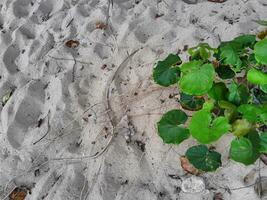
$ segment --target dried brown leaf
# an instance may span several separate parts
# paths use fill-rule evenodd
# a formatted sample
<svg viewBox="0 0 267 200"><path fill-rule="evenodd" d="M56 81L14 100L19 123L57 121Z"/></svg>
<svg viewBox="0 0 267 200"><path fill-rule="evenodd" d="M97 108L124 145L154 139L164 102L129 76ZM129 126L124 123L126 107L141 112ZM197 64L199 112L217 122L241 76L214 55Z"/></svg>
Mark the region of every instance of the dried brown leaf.
<svg viewBox="0 0 267 200"><path fill-rule="evenodd" d="M99 21L95 23L96 30L97 29L105 30L107 27L107 26L104 22Z"/></svg>
<svg viewBox="0 0 267 200"><path fill-rule="evenodd" d="M219 61L215 60L213 61L212 62L213 66L216 68L218 68L220 65Z"/></svg>
<svg viewBox="0 0 267 200"><path fill-rule="evenodd" d="M216 192L213 198L213 200L223 200L223 194L219 192L217 194Z"/></svg>
<svg viewBox="0 0 267 200"><path fill-rule="evenodd" d="M262 39L266 38L267 34L267 29L265 30L264 30L258 33L257 36L258 38L262 40Z"/></svg>
<svg viewBox="0 0 267 200"><path fill-rule="evenodd" d="M66 42L65 45L70 48L74 48L78 47L80 43L78 42L80 41L74 40L70 40Z"/></svg>
<svg viewBox="0 0 267 200"><path fill-rule="evenodd" d="M194 167L185 156L181 156L180 158L181 166L185 171L189 173L194 175L198 175L199 174L199 170Z"/></svg>
<svg viewBox="0 0 267 200"><path fill-rule="evenodd" d="M15 188L9 196L9 200L25 200L25 199L27 195L27 191L24 189L19 188Z"/></svg>

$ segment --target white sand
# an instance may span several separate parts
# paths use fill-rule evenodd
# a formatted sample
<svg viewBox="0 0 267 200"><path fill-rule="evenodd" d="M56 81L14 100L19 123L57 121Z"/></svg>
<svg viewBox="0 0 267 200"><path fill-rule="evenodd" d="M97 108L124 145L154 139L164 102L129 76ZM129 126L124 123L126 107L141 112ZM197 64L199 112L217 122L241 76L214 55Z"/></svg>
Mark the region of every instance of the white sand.
<svg viewBox="0 0 267 200"><path fill-rule="evenodd" d="M155 85L151 79L152 68L155 61L181 49L186 45L193 46L202 40L216 47L220 40L229 40L238 35L245 33L255 33L261 29L252 19L267 19L267 0L230 0L222 4L213 3L203 0L196 4L187 4L180 0L163 0L158 2L154 0L115 0L110 9L107 30L96 29L96 23L107 21L108 0L0 0L0 7L0 53L0 94L1 98L14 89L12 96L1 109L0 142L0 200L16 187L24 186L32 190L26 199L65 200L85 199L92 200L187 200L212 199L215 193L222 192L224 199L238 200L243 199L253 200L259 199L251 186L240 190L233 190L230 195L223 187L235 188L244 186L243 177L253 169L258 169L258 162L253 166L246 167L228 160L228 148L231 137L227 135L215 145L217 150L223 153L223 166L215 173L208 173L203 175L206 185L206 191L195 194L181 192L181 181L189 176L180 167L179 155L183 155L188 147L195 143L192 138L179 146L164 145L156 133L155 124L166 110L179 107L175 99L170 99L169 95L177 92L176 86L165 89ZM91 158L110 141L112 129L108 116L115 116L113 123L115 136L104 153L96 158ZM64 43L70 39L78 40L81 44L75 49L69 49ZM109 92L110 106L106 100L107 92ZM266 166L260 173L267 175ZM44 119L38 128L39 119ZM133 56L127 56L138 50ZM257 172L254 178L250 184L257 178Z"/></svg>

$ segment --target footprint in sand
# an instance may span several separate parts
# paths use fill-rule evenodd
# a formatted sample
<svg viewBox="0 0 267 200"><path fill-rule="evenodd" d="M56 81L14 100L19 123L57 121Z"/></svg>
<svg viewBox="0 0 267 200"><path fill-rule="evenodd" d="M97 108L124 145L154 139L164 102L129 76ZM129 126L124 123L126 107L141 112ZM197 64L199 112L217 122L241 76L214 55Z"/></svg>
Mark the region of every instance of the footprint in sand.
<svg viewBox="0 0 267 200"><path fill-rule="evenodd" d="M6 135L8 141L12 147L18 149L23 143L25 137L27 137L27 133L29 133L29 129L34 127L38 122L39 117L42 113L44 100L45 99L44 84L40 81L32 81L25 86L17 91L15 91L11 98L4 107L1 113L1 117L2 125L3 130Z"/></svg>
<svg viewBox="0 0 267 200"><path fill-rule="evenodd" d="M31 199L42 199L46 200L55 199L63 199L67 200L78 199L85 199L86 194L87 190L87 183L83 174L82 173L82 168L79 166L75 165L71 165L67 167L60 167L54 170L51 170L50 173L44 175L34 188L31 195Z"/></svg>
<svg viewBox="0 0 267 200"><path fill-rule="evenodd" d="M53 1L49 0L45 0L47 1L41 1L41 3L40 3L38 8L33 14L31 17L31 19L34 23L39 24L40 24L48 20L53 9Z"/></svg>
<svg viewBox="0 0 267 200"><path fill-rule="evenodd" d="M16 64L16 62L15 62L20 53L20 51L18 47L14 44L12 45L10 45L4 53L3 56L3 60L5 67L10 74L14 74L18 72L19 70L18 66Z"/></svg>
<svg viewBox="0 0 267 200"><path fill-rule="evenodd" d="M29 8L31 4L31 0L18 0L13 3L13 12L16 17L19 18L27 17L29 14Z"/></svg>

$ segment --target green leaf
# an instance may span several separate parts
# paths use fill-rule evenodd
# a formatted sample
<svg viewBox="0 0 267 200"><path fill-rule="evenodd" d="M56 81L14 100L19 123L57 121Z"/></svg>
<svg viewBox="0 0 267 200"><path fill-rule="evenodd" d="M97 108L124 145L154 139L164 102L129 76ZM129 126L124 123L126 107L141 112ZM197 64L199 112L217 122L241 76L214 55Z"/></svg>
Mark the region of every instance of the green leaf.
<svg viewBox="0 0 267 200"><path fill-rule="evenodd" d="M266 111L260 115L260 121L266 125L267 125L267 112Z"/></svg>
<svg viewBox="0 0 267 200"><path fill-rule="evenodd" d="M208 60L210 56L211 55L209 51L208 51L204 48L203 47L199 49L199 53L200 57L204 60Z"/></svg>
<svg viewBox="0 0 267 200"><path fill-rule="evenodd" d="M199 142L203 144L207 144L213 142L217 140L224 134L228 132L230 128L230 126L226 117L220 117L213 119L209 109L205 109L205 107L203 107L203 109L194 113L194 114L191 120L189 127L190 132L195 139Z"/></svg>
<svg viewBox="0 0 267 200"><path fill-rule="evenodd" d="M221 166L221 156L218 152L210 150L204 145L198 145L190 148L186 151L186 156L189 161L194 167L203 171L214 171L219 167Z"/></svg>
<svg viewBox="0 0 267 200"><path fill-rule="evenodd" d="M254 45L256 42L256 36L254 35L247 34L249 35L243 35L236 37L233 41L238 43L243 47L241 48L245 48L248 47L252 49Z"/></svg>
<svg viewBox="0 0 267 200"><path fill-rule="evenodd" d="M222 101L218 101L218 104L220 108L224 109L224 116L229 120L227 121L232 122L237 116L238 115L237 108L235 105L227 101L221 100Z"/></svg>
<svg viewBox="0 0 267 200"><path fill-rule="evenodd" d="M247 165L253 164L258 158L259 156L259 149L257 149L259 145L259 136L253 135L248 138L243 137L234 139L231 143L230 151L230 155L231 159L244 164Z"/></svg>
<svg viewBox="0 0 267 200"><path fill-rule="evenodd" d="M263 26L267 26L267 20L252 20L257 23L258 23L258 24Z"/></svg>
<svg viewBox="0 0 267 200"><path fill-rule="evenodd" d="M179 56L178 55L170 54L165 60L161 61L158 62L153 70L153 78L156 83L160 85L165 87L169 86L178 82L180 75L180 70L177 66L181 63L181 60Z"/></svg>
<svg viewBox="0 0 267 200"><path fill-rule="evenodd" d="M267 104L263 104L265 105L262 105L262 112L260 116L260 121L266 125L267 125Z"/></svg>
<svg viewBox="0 0 267 200"><path fill-rule="evenodd" d="M257 64L257 62L255 58L255 56L253 53L248 55L246 54L244 55L240 57L240 58L242 62L242 69L245 69L253 67Z"/></svg>
<svg viewBox="0 0 267 200"><path fill-rule="evenodd" d="M235 76L235 72L228 66L224 65L222 65L217 68L215 70L218 75L221 79L230 79L234 77Z"/></svg>
<svg viewBox="0 0 267 200"><path fill-rule="evenodd" d="M265 85L261 85L260 87L261 91L264 91L262 92L267 93L267 84Z"/></svg>
<svg viewBox="0 0 267 200"><path fill-rule="evenodd" d="M261 120L260 118L261 114L265 113L266 112L267 114L267 112L263 107L251 104L244 104L240 106L239 105L238 112L239 112L244 116L242 117L253 123L260 122Z"/></svg>
<svg viewBox="0 0 267 200"><path fill-rule="evenodd" d="M240 44L232 42L228 42L230 43L226 43L220 47L220 57L222 60L222 62L223 64L233 66L233 69L236 71L240 71L241 69L242 62L239 56L239 54L238 52L240 48Z"/></svg>
<svg viewBox="0 0 267 200"><path fill-rule="evenodd" d="M252 130L253 126L248 120L244 119L239 119L235 121L232 125L232 132L234 135L240 137L238 136L243 136L247 134Z"/></svg>
<svg viewBox="0 0 267 200"><path fill-rule="evenodd" d="M232 82L229 86L229 93L228 100L232 103L236 105L244 104L248 102L249 98L249 93L247 88L243 84L239 85L235 84L237 83Z"/></svg>
<svg viewBox="0 0 267 200"><path fill-rule="evenodd" d="M254 49L255 57L257 61L258 62L262 64L265 64L266 66L267 62L267 38L265 39L264 39L260 41L258 41L255 45Z"/></svg>
<svg viewBox="0 0 267 200"><path fill-rule="evenodd" d="M207 110L205 111L210 112L213 108L214 110L214 105L215 101L211 99L207 100L203 105L202 110Z"/></svg>
<svg viewBox="0 0 267 200"><path fill-rule="evenodd" d="M267 83L267 73L265 73L261 71L254 68L253 68L249 70L247 74L247 79L250 83L255 84L262 85L266 85ZM266 56L267 54L267 48L266 50Z"/></svg>
<svg viewBox="0 0 267 200"><path fill-rule="evenodd" d="M222 100L226 100L228 95L228 90L224 83L220 82L219 83L215 83L211 89L208 93L209 97L210 97L217 101Z"/></svg>
<svg viewBox="0 0 267 200"><path fill-rule="evenodd" d="M260 137L260 152L263 153L267 153L267 133L262 133Z"/></svg>
<svg viewBox="0 0 267 200"><path fill-rule="evenodd" d="M243 36L236 37L234 40L226 42L222 42L220 46L219 47L219 60L221 60L223 64L228 65L230 65L233 69L234 71L238 72L243 68L245 67L244 62L245 61L243 55L244 57L245 49L249 47L251 50L256 42L256 36L254 35L241 35Z"/></svg>
<svg viewBox="0 0 267 200"><path fill-rule="evenodd" d="M219 107L224 109L235 110L236 108L237 107L233 104L227 101L222 100L218 102Z"/></svg>
<svg viewBox="0 0 267 200"><path fill-rule="evenodd" d="M255 162L252 162L253 149L252 144L249 139L245 138L241 137L243 138L237 138L233 140L232 139L230 150L230 157L231 159L244 164L247 165L254 163Z"/></svg>
<svg viewBox="0 0 267 200"><path fill-rule="evenodd" d="M206 93L212 88L214 76L215 76L215 71L212 64L204 64L200 61L193 61L186 63L181 66L182 75L179 82L179 85L182 91L183 92L190 95L202 95Z"/></svg>
<svg viewBox="0 0 267 200"><path fill-rule="evenodd" d="M248 140L249 139L253 147L253 158L257 158L255 159L259 158L260 154L260 146L261 148L260 144L261 140L259 135L257 131L256 130L252 130L250 133L245 136Z"/></svg>
<svg viewBox="0 0 267 200"><path fill-rule="evenodd" d="M181 93L180 96L180 103L182 107L183 108L187 110L196 111L201 109L205 101L203 97L199 97L185 94L186 93Z"/></svg>
<svg viewBox="0 0 267 200"><path fill-rule="evenodd" d="M212 53L217 51L217 49L210 47L209 44L205 43L201 43L199 44L195 47L193 47L189 49L188 50L189 55L191 56L191 60L208 60L210 57Z"/></svg>
<svg viewBox="0 0 267 200"><path fill-rule="evenodd" d="M179 144L190 136L189 131L189 130L185 128L183 124L187 121L188 117L187 116L183 111L179 110L171 110L163 115L161 119L157 124L159 136L162 138L165 143Z"/></svg>

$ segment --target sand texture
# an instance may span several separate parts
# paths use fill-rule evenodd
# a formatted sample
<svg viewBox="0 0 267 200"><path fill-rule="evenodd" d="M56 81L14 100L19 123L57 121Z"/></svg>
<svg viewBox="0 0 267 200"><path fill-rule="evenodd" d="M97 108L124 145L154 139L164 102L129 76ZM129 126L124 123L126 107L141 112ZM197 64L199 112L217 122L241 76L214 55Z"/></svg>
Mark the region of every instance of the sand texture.
<svg viewBox="0 0 267 200"><path fill-rule="evenodd" d="M214 145L223 156L223 166L214 173L201 174L199 182L204 181L204 187L198 185L190 189L198 192L186 193L181 190L184 181L190 182L192 177L182 170L179 159L185 152L188 147L196 143L192 138L178 146L165 145L158 136L155 126L161 115L169 109L180 108L177 98L177 87L161 88L152 81L151 74L155 62L169 54L181 51L181 58L186 59L183 49L186 45L193 46L201 42L206 42L213 46L218 45L221 40L229 40L241 34L256 33L263 28L252 19L267 19L267 0L228 0L224 3L215 3L204 0L195 1L167 0L0 0L0 99L6 99L0 107L0 199L9 199L8 195L15 187L24 187L28 192L26 200L205 200L212 200L216 193L222 193L224 200L255 200L260 199L252 187L237 189L253 183L258 176L259 162L247 167L229 160L228 152L231 136L227 135ZM71 48L64 44L70 40L78 41L77 47ZM261 176L267 176L267 167L261 164L260 169ZM249 173L253 175L246 185L243 179Z"/></svg>

